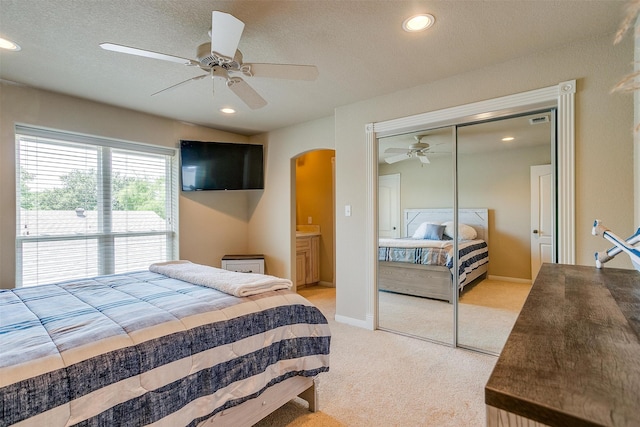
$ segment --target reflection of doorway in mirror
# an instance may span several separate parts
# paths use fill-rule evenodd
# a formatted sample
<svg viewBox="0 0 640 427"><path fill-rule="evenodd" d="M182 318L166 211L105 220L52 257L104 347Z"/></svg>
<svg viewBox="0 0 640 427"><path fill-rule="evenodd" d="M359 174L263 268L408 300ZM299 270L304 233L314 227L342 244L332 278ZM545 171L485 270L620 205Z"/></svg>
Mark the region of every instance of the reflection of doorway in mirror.
<svg viewBox="0 0 640 427"><path fill-rule="evenodd" d="M553 174L551 165L538 165L531 167L531 269L532 281L535 279L542 264L553 262L553 256L554 228L552 211L553 209Z"/></svg>
<svg viewBox="0 0 640 427"><path fill-rule="evenodd" d="M400 220L400 174L392 174L390 175L384 175L379 177L379 194L378 198L379 204L379 221L378 219L379 228L378 233L381 238L399 238L401 229Z"/></svg>

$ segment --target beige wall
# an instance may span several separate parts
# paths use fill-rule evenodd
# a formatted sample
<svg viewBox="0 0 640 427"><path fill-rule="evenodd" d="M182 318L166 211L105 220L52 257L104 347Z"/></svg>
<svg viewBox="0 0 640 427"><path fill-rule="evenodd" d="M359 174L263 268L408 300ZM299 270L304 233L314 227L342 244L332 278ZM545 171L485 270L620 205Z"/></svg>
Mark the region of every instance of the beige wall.
<svg viewBox="0 0 640 427"><path fill-rule="evenodd" d="M246 142L247 137L135 112L76 98L16 85L1 83L0 89L0 288L10 288L14 287L15 269L15 154L14 124L18 123L158 145L176 148L180 139ZM246 252L248 247L247 225L249 220L248 203L249 194L245 192L204 192L200 193L181 193L179 203L180 258L219 267L221 258L225 253Z"/></svg>
<svg viewBox="0 0 640 427"><path fill-rule="evenodd" d="M321 230L319 259L320 265L320 282L333 285L333 257L334 231L333 184L332 160L335 155L334 150L315 150L296 158L295 180L296 186L296 225L308 225L310 216L314 225L319 225Z"/></svg>
<svg viewBox="0 0 640 427"><path fill-rule="evenodd" d="M530 165L549 164L551 160L550 145L503 150L486 153L462 154L458 156L458 207L463 208L489 208L489 250L490 256L489 275L508 278L531 279L530 248ZM431 156L431 164L423 166L419 161L405 161L392 164L380 164L379 175L401 173L401 210L413 208L444 208L453 206L452 164L450 156L443 157Z"/></svg>
<svg viewBox="0 0 640 427"><path fill-rule="evenodd" d="M365 132L365 124L428 112L555 85L566 80L577 79L576 108L576 259L578 264L593 265L593 253L609 246L605 241L590 234L593 219L600 218L615 230L628 234L633 225L633 146L632 137L633 109L631 96L609 94L610 89L629 70L633 55L633 45L628 40L614 47L609 36L568 45L562 49L522 58L402 91L336 109L336 260L337 316L358 323L369 324L373 308L367 298L368 290L372 285L366 282L366 207L367 174ZM632 267L627 257L617 257L610 266ZM344 205L352 205L352 217L346 217L341 214Z"/></svg>
<svg viewBox="0 0 640 427"><path fill-rule="evenodd" d="M489 245L490 263L489 274L508 278L531 279L531 190L530 167L535 165L551 164L551 150L549 145L477 154L472 156L460 156L458 167L459 172L458 182L460 207L485 207L489 209Z"/></svg>
<svg viewBox="0 0 640 427"><path fill-rule="evenodd" d="M253 137L249 141L253 143L262 143L267 145L265 187L264 193L259 198L256 194L250 198L249 246L250 251L265 254L265 261L269 274L290 278L294 277L295 259L295 237L296 207L292 202L295 198L295 158L307 152L319 149L334 149L334 117L326 117Z"/></svg>

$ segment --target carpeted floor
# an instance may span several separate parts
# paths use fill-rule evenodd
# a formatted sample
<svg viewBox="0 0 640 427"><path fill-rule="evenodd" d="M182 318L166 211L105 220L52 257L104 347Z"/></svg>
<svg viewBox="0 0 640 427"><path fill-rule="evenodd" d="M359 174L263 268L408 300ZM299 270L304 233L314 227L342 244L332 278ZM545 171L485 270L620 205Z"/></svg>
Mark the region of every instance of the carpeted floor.
<svg viewBox="0 0 640 427"><path fill-rule="evenodd" d="M308 412L303 401L294 399L256 425L262 427L327 426L369 427L374 426L404 426L473 427L485 426L484 386L496 361L496 357L453 348L383 331L371 331L335 322L335 288L316 287L305 288L299 292L319 307L328 319L332 334L330 372L321 374L318 388L320 411L315 413Z"/></svg>
<svg viewBox="0 0 640 427"><path fill-rule="evenodd" d="M483 280L469 286L461 296L459 307L458 343L461 345L499 354L514 324L531 286L527 284L490 280ZM386 292L379 292L379 325L384 328L451 344L453 337L453 305L443 301Z"/></svg>

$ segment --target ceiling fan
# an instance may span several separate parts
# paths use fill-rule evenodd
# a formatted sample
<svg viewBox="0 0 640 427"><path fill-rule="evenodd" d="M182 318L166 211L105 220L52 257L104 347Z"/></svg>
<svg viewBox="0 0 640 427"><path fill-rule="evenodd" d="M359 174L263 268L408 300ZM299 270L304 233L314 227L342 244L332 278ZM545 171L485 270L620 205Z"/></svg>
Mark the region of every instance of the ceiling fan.
<svg viewBox="0 0 640 427"><path fill-rule="evenodd" d="M386 163L392 164L401 161L416 157L424 164L429 164L430 162L427 156L427 153L432 146L426 142L421 142L427 135L415 135L414 138L416 142L411 144L408 149L398 148L389 148L385 150L385 153L401 153L394 156L391 156L384 159Z"/></svg>
<svg viewBox="0 0 640 427"><path fill-rule="evenodd" d="M316 66L307 65L257 63L244 63L242 53L237 49L244 27L244 23L232 15L218 11L212 11L212 24L210 32L211 42L204 43L197 47L196 59L190 59L113 43L101 43L100 47L106 50L173 62L189 66L198 67L207 73L176 84L152 94L152 96L178 87L187 83L209 77L224 81L229 89L233 92L248 106L252 109L264 107L267 103L240 75L247 77L260 77L299 80L315 80L319 74Z"/></svg>

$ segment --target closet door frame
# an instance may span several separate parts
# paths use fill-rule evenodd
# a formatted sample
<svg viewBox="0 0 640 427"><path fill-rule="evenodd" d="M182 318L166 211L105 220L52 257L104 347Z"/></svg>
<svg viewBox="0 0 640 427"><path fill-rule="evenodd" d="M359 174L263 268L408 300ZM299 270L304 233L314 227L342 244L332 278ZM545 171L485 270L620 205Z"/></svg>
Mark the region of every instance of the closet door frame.
<svg viewBox="0 0 640 427"><path fill-rule="evenodd" d="M367 208L366 225L368 246L367 263L367 282L372 284L367 290L367 323L370 329L378 329L377 255L378 239L377 231L378 151L378 138L438 127L454 126L520 114L534 110L555 108L557 112L557 132L555 158L551 162L557 165L557 211L558 215L557 228L557 262L565 264L575 264L575 104L576 82L572 79L553 86L493 99L387 121L366 124L365 130L367 153ZM457 347L457 338L453 343Z"/></svg>

